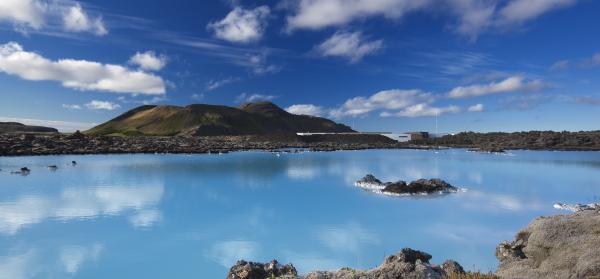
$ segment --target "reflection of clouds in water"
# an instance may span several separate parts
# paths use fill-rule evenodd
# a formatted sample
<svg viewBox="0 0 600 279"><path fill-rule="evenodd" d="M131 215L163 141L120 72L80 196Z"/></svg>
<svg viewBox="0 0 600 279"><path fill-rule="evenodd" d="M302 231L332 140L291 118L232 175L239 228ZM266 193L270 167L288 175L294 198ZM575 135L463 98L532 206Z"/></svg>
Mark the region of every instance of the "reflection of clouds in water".
<svg viewBox="0 0 600 279"><path fill-rule="evenodd" d="M0 257L0 278L14 279L43 278L59 278L70 277L65 274L73 275L78 272L86 262L92 262L97 260L104 249L103 245L97 243L89 246L71 245L62 246L57 250L51 250L50 254L43 253L38 249L30 249L23 253L16 253L11 255Z"/></svg>
<svg viewBox="0 0 600 279"><path fill-rule="evenodd" d="M150 227L161 220L162 219L162 215L160 211L156 209L144 209L146 210L141 210L136 213L129 218L130 222L136 227Z"/></svg>
<svg viewBox="0 0 600 279"><path fill-rule="evenodd" d="M229 241L222 241L217 243L212 246L209 250L205 251L204 255L211 260L221 265L226 268L229 268L239 260L243 259L248 260L256 259L258 251L258 244L252 241L236 240L231 240Z"/></svg>
<svg viewBox="0 0 600 279"><path fill-rule="evenodd" d="M81 189L77 188L67 188L57 197L30 195L21 197L12 202L0 202L0 232L14 234L25 226L42 222L50 218L56 218L64 221L85 218L92 218L102 215L117 215L128 209L137 211L148 210L155 210L154 208L162 198L165 187L161 186L111 186ZM147 212L145 216L133 217L132 221L134 225L150 223L146 222L152 218Z"/></svg>
<svg viewBox="0 0 600 279"><path fill-rule="evenodd" d="M460 193L459 198L463 199L462 204L465 208L479 210L499 211L503 210L514 211L535 210L539 210L543 209L543 205L539 202L535 201L524 201L514 196L503 194L488 193L475 190L469 190L466 192Z"/></svg>
<svg viewBox="0 0 600 279"><path fill-rule="evenodd" d="M286 171L287 176L292 179L311 179L319 175L319 170L316 166L308 164L291 164L287 166Z"/></svg>
<svg viewBox="0 0 600 279"><path fill-rule="evenodd" d="M374 233L365 229L357 224L348 224L350 225L345 225L333 227L326 227L320 228L314 232L315 237L325 246L336 252L349 252L358 253L362 245L369 244L379 244L380 242L379 237Z"/></svg>
<svg viewBox="0 0 600 279"><path fill-rule="evenodd" d="M283 251L284 259L285 263L291 262L297 269L299 273L303 273L316 270L336 270L345 265L343 261L325 257L325 256L317 254L304 254L286 250L287 251Z"/></svg>
<svg viewBox="0 0 600 279"><path fill-rule="evenodd" d="M20 279L24 279L31 278L35 276L37 272L37 267L32 264L34 259L36 255L35 251L30 250L25 253L11 256L3 257L0 258L0 278Z"/></svg>
<svg viewBox="0 0 600 279"><path fill-rule="evenodd" d="M513 237L513 232L507 230L503 231L496 228L485 226L462 224L438 223L425 228L427 233L435 237L448 240L455 242L460 242L467 245L471 244L478 247L482 244L496 245L501 239L509 239Z"/></svg>
<svg viewBox="0 0 600 279"><path fill-rule="evenodd" d="M79 246L65 246L60 249L60 254L59 258L66 272L72 274L77 272L82 264L86 261L96 261L103 249L103 246L100 244L95 244L89 247Z"/></svg>
<svg viewBox="0 0 600 279"><path fill-rule="evenodd" d="M483 175L480 173L476 172L472 172L471 174L470 172L468 176L471 181L477 184L482 184L483 182Z"/></svg>

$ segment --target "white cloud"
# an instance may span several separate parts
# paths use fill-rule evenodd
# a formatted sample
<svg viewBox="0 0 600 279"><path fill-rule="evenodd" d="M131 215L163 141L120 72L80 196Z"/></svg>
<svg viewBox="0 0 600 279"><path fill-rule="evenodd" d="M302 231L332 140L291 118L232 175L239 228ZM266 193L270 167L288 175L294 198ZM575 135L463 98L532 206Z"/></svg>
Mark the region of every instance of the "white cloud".
<svg viewBox="0 0 600 279"><path fill-rule="evenodd" d="M394 19L399 18L408 12L420 9L424 7L428 4L429 0L413 0L409 1L405 0L300 0L293 8L295 13L287 18L287 27L289 30L300 29L319 29L331 26L339 26L355 20L375 16L381 16Z"/></svg>
<svg viewBox="0 0 600 279"><path fill-rule="evenodd" d="M465 98L481 96L493 94L514 92L521 91L536 91L541 89L546 86L541 80L527 80L520 76L513 76L498 82L493 82L486 84L478 84L467 86L462 86L452 89L448 94L450 98Z"/></svg>
<svg viewBox="0 0 600 279"><path fill-rule="evenodd" d="M220 21L209 23L207 27L215 32L215 36L221 39L237 43L246 43L259 40L262 38L267 25L266 21L270 13L270 10L268 6L261 6L251 10L246 10L240 7L235 8L224 18Z"/></svg>
<svg viewBox="0 0 600 279"><path fill-rule="evenodd" d="M0 3L0 21L7 21L15 24L16 25L23 25L31 28L38 29L42 27L44 23L44 14L47 9L43 3L37 0L2 0Z"/></svg>
<svg viewBox="0 0 600 279"><path fill-rule="evenodd" d="M231 77L220 80L211 80L207 83L206 87L207 91L211 91L223 86L234 82L239 81L239 78L238 78Z"/></svg>
<svg viewBox="0 0 600 279"><path fill-rule="evenodd" d="M375 110L387 109L388 110L396 110L405 108L416 104L433 102L434 98L431 94L418 90L407 90L394 89L381 91L367 98L365 97L356 97L348 100L340 107L331 111L330 114L333 117L338 118L346 116L354 117L363 115Z"/></svg>
<svg viewBox="0 0 600 279"><path fill-rule="evenodd" d="M543 14L555 9L565 7L576 3L576 0L513 0L498 11L499 20L498 18L498 24L508 24L506 25L520 24L526 21L537 18Z"/></svg>
<svg viewBox="0 0 600 279"><path fill-rule="evenodd" d="M74 3L76 4L67 9L63 16L63 23L65 30L72 32L91 32L98 36L102 36L108 34L108 30L107 30L101 17L98 17L94 19L90 19L86 12L84 11L79 3Z"/></svg>
<svg viewBox="0 0 600 279"><path fill-rule="evenodd" d="M44 126L49 127L55 128L62 132L72 132L77 130L81 130L81 131L89 129L97 125L97 123L78 122L74 122L51 120L45 120L24 118L0 117L0 122L17 122L28 125Z"/></svg>
<svg viewBox="0 0 600 279"><path fill-rule="evenodd" d="M80 110L83 108L80 105L76 104L62 104L62 107L66 109L75 110Z"/></svg>
<svg viewBox="0 0 600 279"><path fill-rule="evenodd" d="M469 37L473 40L477 38L478 35L492 24L496 8L496 1L464 0L448 0L452 13L458 18L458 22L455 27L456 32Z"/></svg>
<svg viewBox="0 0 600 279"><path fill-rule="evenodd" d="M265 101L269 101L274 99L278 96L270 95L256 94L252 94L242 93L236 97L236 102L239 103L245 103L250 102L250 103L254 102Z"/></svg>
<svg viewBox="0 0 600 279"><path fill-rule="evenodd" d="M150 185L146 186L109 186L85 188L66 188L57 196L25 195L18 197L14 200L0 202L0 233L13 235L25 227L42 222L48 219L56 219L65 221L72 220L79 220L85 218L97 218L101 216L122 214L129 211L135 214L156 208L164 193L164 187L160 185ZM133 222L134 226L141 223Z"/></svg>
<svg viewBox="0 0 600 279"><path fill-rule="evenodd" d="M320 29L333 26L340 26L368 18L379 16L388 19L400 19L408 13L417 12L422 12L434 14L439 13L447 13L456 18L457 23L453 27L456 32L474 39L481 33L490 28L503 28L517 26L553 10L574 4L577 0L509 0L505 1L495 0L442 0L438 1L424 0L301 0L297 1L287 1L284 7L292 10L292 15L287 17L287 30L292 31L298 29Z"/></svg>
<svg viewBox="0 0 600 279"><path fill-rule="evenodd" d="M0 22L5 22L12 23L17 31L23 32L27 32L29 28L36 30L47 30L51 32L63 31L79 33L80 32L89 32L99 36L107 35L108 31L101 16L92 17L84 10L79 2L71 0L2 0L0 3Z"/></svg>
<svg viewBox="0 0 600 279"><path fill-rule="evenodd" d="M85 105L88 109L97 110L114 110L120 108L120 105L111 102L105 101L103 101L93 100L88 103L85 104Z"/></svg>
<svg viewBox="0 0 600 279"><path fill-rule="evenodd" d="M222 241L215 244L209 250L205 251L205 256L226 268L229 268L239 260L244 259L248 260L251 259L255 259L257 256L258 248L258 244L254 242L250 241L236 240L231 240L229 241Z"/></svg>
<svg viewBox="0 0 600 279"><path fill-rule="evenodd" d="M295 114L302 115L321 116L325 114L325 110L321 107L310 104L298 104L287 107L285 110L290 113Z"/></svg>
<svg viewBox="0 0 600 279"><path fill-rule="evenodd" d="M469 107L468 110L470 112L480 112L484 111L484 105L482 104L476 104L474 105Z"/></svg>
<svg viewBox="0 0 600 279"><path fill-rule="evenodd" d="M360 60L365 56L374 53L383 47L383 40L369 41L365 41L361 32L336 32L335 34L316 47L321 56L336 56L346 58L352 62L356 62Z"/></svg>
<svg viewBox="0 0 600 279"><path fill-rule="evenodd" d="M83 263L87 261L96 261L99 256L104 249L103 245L99 244L95 244L89 247L72 245L68 246L61 247L59 254L60 261L64 268L67 273L72 274L77 273Z"/></svg>
<svg viewBox="0 0 600 279"><path fill-rule="evenodd" d="M132 70L119 65L98 63L93 61L69 59L50 60L34 52L24 51L22 46L15 42L11 42L0 46L0 72L18 76L24 79L37 81L46 80L61 82L64 87L82 90L106 91L120 93L126 93L160 95L166 92L165 83L161 77L138 70Z"/></svg>
<svg viewBox="0 0 600 279"><path fill-rule="evenodd" d="M166 66L167 62L167 57L164 55L158 55L151 51L147 51L143 53L138 52L130 58L129 63L138 66L143 70L157 71L161 69Z"/></svg>
<svg viewBox="0 0 600 279"><path fill-rule="evenodd" d="M387 112L383 112L379 115L382 117L390 117L394 116L399 117L424 117L437 116L441 115L445 113L457 113L461 111L460 107L454 105L450 105L445 107L433 107L426 103L421 103L414 105L410 106L398 112L393 113Z"/></svg>

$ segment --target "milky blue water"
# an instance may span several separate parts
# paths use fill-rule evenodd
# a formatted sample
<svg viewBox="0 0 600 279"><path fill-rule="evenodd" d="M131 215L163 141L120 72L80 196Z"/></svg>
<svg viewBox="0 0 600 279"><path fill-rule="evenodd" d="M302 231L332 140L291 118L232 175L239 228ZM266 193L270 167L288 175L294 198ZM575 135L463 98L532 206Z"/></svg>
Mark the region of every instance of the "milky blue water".
<svg viewBox="0 0 600 279"><path fill-rule="evenodd" d="M293 262L300 272L316 269L335 269L345 266L369 268L380 264L385 257L407 246L429 252L437 264L451 257L468 268L485 271L496 269L495 247L501 240L508 239L537 216L564 213L552 208L554 202L591 202L600 198L600 152L550 152L514 151L509 155L478 154L459 150L429 151L407 150L371 150L321 153L275 154L264 152L241 152L222 155L122 155L10 157L0 159L0 278L225 278L228 269L238 258L266 261L276 258L283 262ZM467 192L429 198L392 197L382 196L359 189L352 183L369 172L386 181L439 177L457 186L468 188ZM26 176L9 173L27 165L32 171ZM48 170L47 165L58 165L58 171ZM75 167L69 163L73 160L79 162Z"/></svg>

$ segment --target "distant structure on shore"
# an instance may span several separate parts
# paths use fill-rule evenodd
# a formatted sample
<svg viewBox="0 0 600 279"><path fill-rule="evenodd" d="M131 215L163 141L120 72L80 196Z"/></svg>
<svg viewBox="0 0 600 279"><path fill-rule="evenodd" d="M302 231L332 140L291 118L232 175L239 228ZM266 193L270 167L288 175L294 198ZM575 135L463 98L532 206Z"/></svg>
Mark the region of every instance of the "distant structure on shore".
<svg viewBox="0 0 600 279"><path fill-rule="evenodd" d="M401 142L407 142L413 140L421 140L443 136L439 134L431 134L427 132L418 131L416 132L394 133L392 132L351 132L335 133L305 132L295 133L299 136L325 135L379 135L384 136L396 141Z"/></svg>

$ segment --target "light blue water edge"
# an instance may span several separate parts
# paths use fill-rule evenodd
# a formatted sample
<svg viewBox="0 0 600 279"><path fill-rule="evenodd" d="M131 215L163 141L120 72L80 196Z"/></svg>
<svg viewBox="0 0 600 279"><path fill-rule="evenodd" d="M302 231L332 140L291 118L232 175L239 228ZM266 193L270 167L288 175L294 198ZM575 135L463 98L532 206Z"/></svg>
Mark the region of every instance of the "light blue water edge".
<svg viewBox="0 0 600 279"><path fill-rule="evenodd" d="M468 269L486 271L496 269L495 248L500 241L512 239L518 230L540 215L563 214L551 206L556 202L581 203L597 201L600 194L600 152L511 151L506 155L469 152L461 149L443 150L376 150L296 153L236 152L220 155L109 155L0 157L0 278L225 278L229 267L238 259L291 262L303 273L314 269L329 270L347 266L364 269L378 266L385 257L407 246L433 254L433 263L452 258ZM467 188L467 192L431 197L391 197L368 192L354 186L354 182L370 172L384 181L441 178L456 186ZM32 170L27 176L9 173L25 166ZM48 165L58 165L57 171L48 170Z"/></svg>

